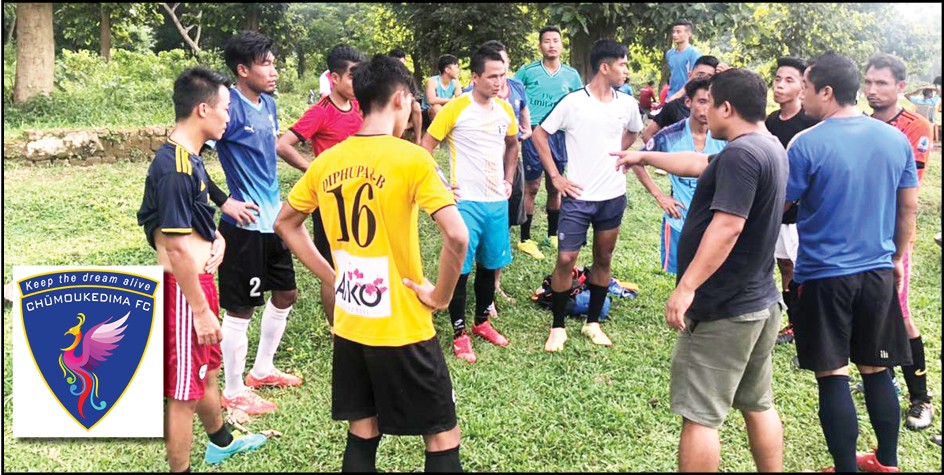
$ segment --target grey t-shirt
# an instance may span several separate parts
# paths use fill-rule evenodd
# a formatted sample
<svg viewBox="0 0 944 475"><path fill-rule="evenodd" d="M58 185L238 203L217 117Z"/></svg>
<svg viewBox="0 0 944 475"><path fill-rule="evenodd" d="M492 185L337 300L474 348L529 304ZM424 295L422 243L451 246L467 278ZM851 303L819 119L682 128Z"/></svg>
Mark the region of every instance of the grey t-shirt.
<svg viewBox="0 0 944 475"><path fill-rule="evenodd" d="M729 142L725 150L709 158L709 164L699 179L680 238L678 248L678 280L682 278L693 259L704 234L716 210L746 218L744 228L730 254L718 270L696 290L694 300L686 316L694 320L707 321L729 318L766 309L782 298L773 280L774 252L780 227L788 172L788 162L784 148L775 136L765 133L749 133Z"/></svg>

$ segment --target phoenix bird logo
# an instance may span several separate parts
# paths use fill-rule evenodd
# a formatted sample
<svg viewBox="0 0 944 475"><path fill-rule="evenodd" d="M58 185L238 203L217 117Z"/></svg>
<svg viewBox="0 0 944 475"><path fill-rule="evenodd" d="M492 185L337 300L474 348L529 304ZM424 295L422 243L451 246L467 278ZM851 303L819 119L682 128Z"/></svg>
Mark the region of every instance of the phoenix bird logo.
<svg viewBox="0 0 944 475"><path fill-rule="evenodd" d="M78 396L77 411L82 418L87 419L84 412L86 400L94 410L101 411L107 406L107 402L98 397L100 382L94 370L106 362L125 335L126 323L131 311L114 323L111 318L93 327L83 334L83 325L87 317L82 313L77 314L78 323L65 332L64 335L74 335L74 340L70 345L61 349L62 353L59 357L59 365L63 372L63 376L70 387L70 394ZM79 349L81 354L76 354Z"/></svg>

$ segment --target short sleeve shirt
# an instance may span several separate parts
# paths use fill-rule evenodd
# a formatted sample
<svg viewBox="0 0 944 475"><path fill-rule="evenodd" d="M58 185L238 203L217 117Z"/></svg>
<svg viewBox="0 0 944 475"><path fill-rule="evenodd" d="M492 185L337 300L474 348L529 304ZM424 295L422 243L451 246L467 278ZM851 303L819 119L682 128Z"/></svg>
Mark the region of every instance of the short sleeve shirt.
<svg viewBox="0 0 944 475"><path fill-rule="evenodd" d="M293 188L287 201L295 210L308 214L319 208L335 264L335 332L338 336L368 346L403 346L431 339L435 334L431 312L403 282L404 277L418 283L424 280L418 225L418 208L431 215L445 207L455 205L453 194L429 152L415 144L390 136L360 136L356 135L327 150L315 161Z"/></svg>
<svg viewBox="0 0 944 475"><path fill-rule="evenodd" d="M359 131L363 123L359 103L355 100L351 100L351 108L345 112L335 105L330 96L326 96L306 111L290 129L301 141L310 141L315 157L319 156L323 151Z"/></svg>
<svg viewBox="0 0 944 475"><path fill-rule="evenodd" d="M637 134L644 128L637 102L633 97L608 89L613 97L609 102L601 102L592 95L586 87L565 96L547 116L541 124L541 128L551 135L560 130L564 131L568 162L566 174L569 180L583 187L580 197L580 201L604 201L626 194L626 176L616 169L616 158L609 153L622 151L622 138L624 130Z"/></svg>
<svg viewBox="0 0 944 475"><path fill-rule="evenodd" d="M888 123L904 133L912 148L916 164L919 185L923 178L925 169L930 157L932 130L932 125L927 119L913 112L903 109Z"/></svg>
<svg viewBox="0 0 944 475"><path fill-rule="evenodd" d="M166 234L190 234L195 232L208 241L214 241L216 229L214 221L215 208L210 204L207 185L208 178L203 162L199 156L191 154L181 145L170 141L160 147L148 169L142 203L137 214L138 224L143 226L149 244L155 248L154 233L157 229Z"/></svg>
<svg viewBox="0 0 944 475"><path fill-rule="evenodd" d="M725 141L712 138L710 130L707 134L706 143L701 151L696 150L689 119L685 119L662 129L651 138L644 147L644 151L671 152L697 152L711 155L716 154L723 150L728 143ZM672 196L683 204L685 209L681 210L683 221L687 214L698 182L698 178L690 177L684 177L668 174L672 188ZM667 219L674 219L667 215Z"/></svg>
<svg viewBox="0 0 944 475"><path fill-rule="evenodd" d="M894 237L897 209L897 193L899 189L916 187L918 183L913 152L904 134L890 125L863 115L854 117L828 118L798 134L787 148L790 166L786 199L799 202L797 229L800 238L794 278L799 284L808 280L845 276L882 268L892 268L892 256L895 251Z"/></svg>
<svg viewBox="0 0 944 475"><path fill-rule="evenodd" d="M779 139L785 149L796 134L818 123L817 119L810 117L801 109L800 111L788 120L782 120L780 116L780 110L774 111L766 118L765 123L766 128L775 136Z"/></svg>
<svg viewBox="0 0 944 475"><path fill-rule="evenodd" d="M505 100L493 98L488 109L474 101L471 92L464 94L445 105L429 126L427 133L447 145L450 157L450 180L453 186L458 186L461 191L463 200L482 202L505 201L504 169L505 137L516 137L518 130L512 106Z"/></svg>
<svg viewBox="0 0 944 475"><path fill-rule="evenodd" d="M788 169L786 153L775 137L766 133L753 133L743 135L728 143L726 149L711 157L708 166L701 175L679 240L678 251L679 281L694 258L704 234L717 211L745 218L745 225L729 255L716 272L698 288L687 316L695 320L707 321L733 317L766 309L782 298L773 278L774 252L780 227Z"/></svg>
<svg viewBox="0 0 944 475"><path fill-rule="evenodd" d="M683 88L688 80L688 76L694 67L695 63L702 55L694 46L690 45L685 50L677 51L674 47L666 51L665 56L670 74L669 84L670 88L667 97L670 97Z"/></svg>
<svg viewBox="0 0 944 475"><path fill-rule="evenodd" d="M222 139L217 142L215 147L225 174L228 188L234 199L258 205L259 213L256 223L240 224L224 213L221 219L236 227L266 233L274 233L274 222L281 208L280 185L277 170L276 142L279 134L278 115L275 100L269 95L264 93L260 95L258 104L254 104L234 87L230 89L232 98L229 109L230 119Z"/></svg>
<svg viewBox="0 0 944 475"><path fill-rule="evenodd" d="M541 123L555 105L566 95L583 87L583 83L578 72L568 65L562 64L556 72L552 74L545 68L542 61L535 61L519 69L513 78L523 83L526 89L529 103L531 125L536 126Z"/></svg>

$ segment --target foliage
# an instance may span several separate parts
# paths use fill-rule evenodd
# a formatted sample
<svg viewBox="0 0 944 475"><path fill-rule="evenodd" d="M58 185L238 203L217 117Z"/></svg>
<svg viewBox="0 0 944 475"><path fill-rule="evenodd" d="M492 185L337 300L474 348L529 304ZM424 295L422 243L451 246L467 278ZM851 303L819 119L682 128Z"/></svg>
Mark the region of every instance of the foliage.
<svg viewBox="0 0 944 475"><path fill-rule="evenodd" d="M485 4L475 3L453 4L437 4L400 3L389 5L398 23L408 25L413 31L414 48L413 55L414 67L428 76L435 70L438 58L442 54L452 54L460 58L469 58L479 44L492 39L499 39L506 45L512 64L523 64L534 56L535 46L527 41L531 26L528 10L519 4L509 3Z"/></svg>
<svg viewBox="0 0 944 475"><path fill-rule="evenodd" d="M150 50L154 42L152 28L160 23L162 18L159 12L159 4L155 3L56 3L54 14L57 48L100 50L100 30L102 11L108 12L112 39L112 47L136 50Z"/></svg>

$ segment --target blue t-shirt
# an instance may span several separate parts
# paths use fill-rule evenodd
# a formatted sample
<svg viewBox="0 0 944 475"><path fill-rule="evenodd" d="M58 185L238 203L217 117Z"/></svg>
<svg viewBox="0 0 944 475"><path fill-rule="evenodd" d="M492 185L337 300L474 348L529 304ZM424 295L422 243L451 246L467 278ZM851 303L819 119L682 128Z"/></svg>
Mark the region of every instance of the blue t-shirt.
<svg viewBox="0 0 944 475"><path fill-rule="evenodd" d="M259 104L253 104L234 87L230 89L232 98L229 109L230 118L223 136L215 145L225 175L228 188L233 198L241 201L254 203L259 206L259 214L256 223L240 225L224 213L221 219L235 226L265 233L273 233L275 220L281 208L280 185L277 173L277 164L276 143L279 131L276 105L274 99L266 93L261 94Z"/></svg>
<svg viewBox="0 0 944 475"><path fill-rule="evenodd" d="M794 279L799 283L809 280L850 275L876 269L892 268L898 190L918 186L914 156L907 137L894 127L864 115L847 118L829 118L795 136L786 150L790 164L786 200L799 202L797 228L800 239Z"/></svg>
<svg viewBox="0 0 944 475"><path fill-rule="evenodd" d="M529 104L531 126L538 126L562 98L571 92L582 88L583 84L579 74L574 68L563 64L553 75L548 72L541 61L535 61L519 69L514 77L526 87Z"/></svg>
<svg viewBox="0 0 944 475"><path fill-rule="evenodd" d="M644 147L644 151L671 152L696 152L694 138L690 126L690 119L685 119L662 129L650 139ZM674 229L681 230L688 212L698 182L697 178L677 176L673 174L669 174L672 191L672 196L684 205L686 209L680 210L681 219L674 218L666 214L665 219ZM726 147L727 141L713 139L709 130L704 148L701 153L712 155L719 153Z"/></svg>
<svg viewBox="0 0 944 475"><path fill-rule="evenodd" d="M688 80L688 75L694 67L695 63L702 55L694 46L690 45L680 52L673 47L666 52L665 56L670 74L669 84L670 88L666 97L670 97L683 88Z"/></svg>
<svg viewBox="0 0 944 475"><path fill-rule="evenodd" d="M633 96L634 92L632 88L627 81L625 83L619 86L614 86L613 89L618 92L622 92L628 95Z"/></svg>

